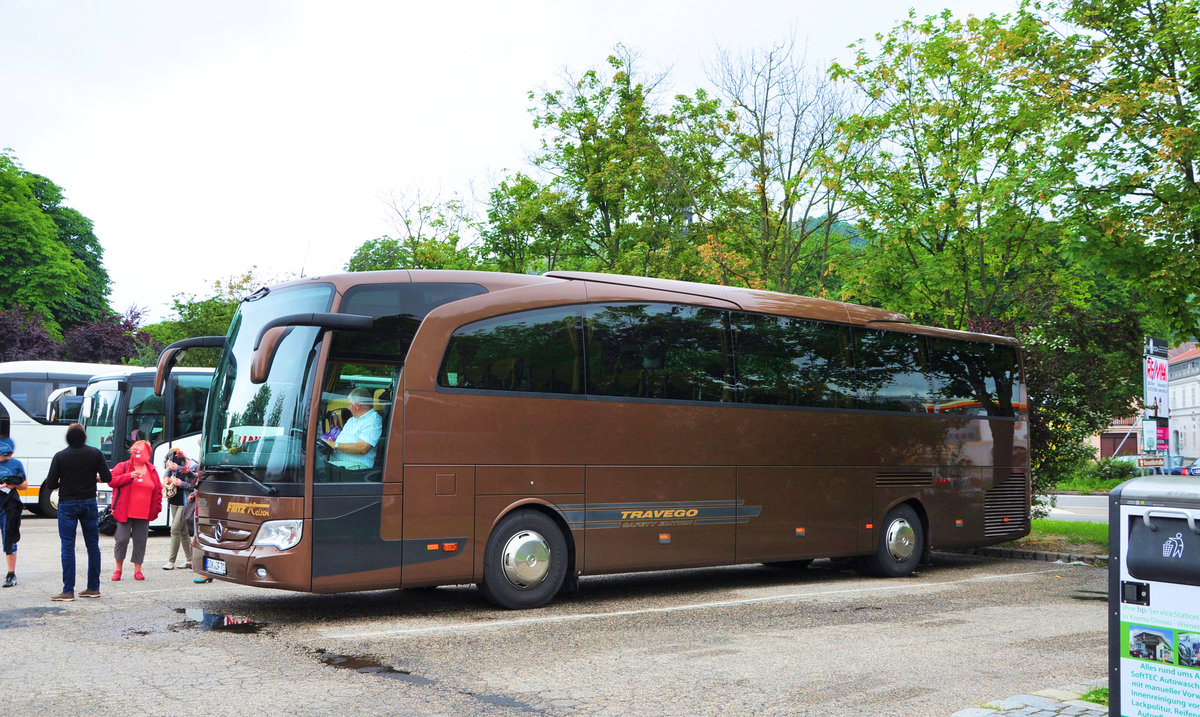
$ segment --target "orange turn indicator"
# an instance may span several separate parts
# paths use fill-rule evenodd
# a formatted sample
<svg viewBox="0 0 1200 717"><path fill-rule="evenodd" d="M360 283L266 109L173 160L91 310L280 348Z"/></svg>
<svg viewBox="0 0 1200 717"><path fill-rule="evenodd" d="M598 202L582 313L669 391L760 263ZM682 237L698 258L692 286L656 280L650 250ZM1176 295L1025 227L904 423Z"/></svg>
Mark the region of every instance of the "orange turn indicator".
<svg viewBox="0 0 1200 717"><path fill-rule="evenodd" d="M438 551L440 548L439 544L433 543L426 546L427 551Z"/></svg>
<svg viewBox="0 0 1200 717"><path fill-rule="evenodd" d="M442 550L448 552L456 552L458 549L458 543L443 543L442 546Z"/></svg>
<svg viewBox="0 0 1200 717"><path fill-rule="evenodd" d="M671 541L671 535L668 533L661 533L658 535L660 544L669 544Z"/></svg>
<svg viewBox="0 0 1200 717"><path fill-rule="evenodd" d="M804 537L806 534L806 529L802 527L795 528L795 535L798 537Z"/></svg>
<svg viewBox="0 0 1200 717"><path fill-rule="evenodd" d="M872 523L867 523L865 527L869 530L873 529L873 527L874 527Z"/></svg>

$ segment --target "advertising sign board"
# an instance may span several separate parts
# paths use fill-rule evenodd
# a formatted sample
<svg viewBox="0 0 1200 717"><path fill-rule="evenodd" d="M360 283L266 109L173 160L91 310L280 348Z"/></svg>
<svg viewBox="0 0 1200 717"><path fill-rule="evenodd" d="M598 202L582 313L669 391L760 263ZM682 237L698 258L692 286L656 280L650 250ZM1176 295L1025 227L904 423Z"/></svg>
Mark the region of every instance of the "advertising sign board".
<svg viewBox="0 0 1200 717"><path fill-rule="evenodd" d="M1146 418L1156 417L1165 418L1169 417L1169 398L1168 379L1169 373L1168 346L1165 340L1145 336L1143 357L1144 401ZM1149 442L1143 437L1144 445Z"/></svg>
<svg viewBox="0 0 1200 717"><path fill-rule="evenodd" d="M1174 476L1151 476L1128 481L1110 492L1110 547L1109 594L1110 715L1156 717L1197 714L1196 708L1200 703L1200 485L1193 479Z"/></svg>

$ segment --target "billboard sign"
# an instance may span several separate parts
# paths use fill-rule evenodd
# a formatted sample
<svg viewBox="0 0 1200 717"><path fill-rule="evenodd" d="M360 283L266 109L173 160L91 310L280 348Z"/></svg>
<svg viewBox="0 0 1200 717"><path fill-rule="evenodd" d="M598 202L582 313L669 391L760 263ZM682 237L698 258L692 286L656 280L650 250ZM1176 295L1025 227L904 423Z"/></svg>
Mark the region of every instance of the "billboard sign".
<svg viewBox="0 0 1200 717"><path fill-rule="evenodd" d="M1156 417L1165 418L1169 417L1168 395L1169 397L1168 380L1169 373L1166 343L1160 340L1147 337L1143 360L1144 400L1147 417Z"/></svg>

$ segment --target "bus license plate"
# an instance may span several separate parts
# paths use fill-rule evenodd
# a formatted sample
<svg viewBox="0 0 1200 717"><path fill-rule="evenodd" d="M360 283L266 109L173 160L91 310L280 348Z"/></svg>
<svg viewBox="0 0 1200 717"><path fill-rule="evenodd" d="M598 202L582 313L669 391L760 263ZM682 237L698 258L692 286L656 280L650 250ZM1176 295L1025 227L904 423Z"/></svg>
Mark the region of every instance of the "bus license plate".
<svg viewBox="0 0 1200 717"><path fill-rule="evenodd" d="M226 561L205 557L205 571L218 575L227 575Z"/></svg>

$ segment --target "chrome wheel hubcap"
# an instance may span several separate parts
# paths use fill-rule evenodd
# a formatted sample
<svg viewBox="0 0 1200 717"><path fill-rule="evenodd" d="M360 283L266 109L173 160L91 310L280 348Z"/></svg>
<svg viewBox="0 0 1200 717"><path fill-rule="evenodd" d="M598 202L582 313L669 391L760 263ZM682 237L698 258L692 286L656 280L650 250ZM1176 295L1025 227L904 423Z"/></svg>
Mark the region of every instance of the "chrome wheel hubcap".
<svg viewBox="0 0 1200 717"><path fill-rule="evenodd" d="M902 518L893 521L888 527L886 535L886 544L891 557L898 562L903 563L911 557L916 548L915 533L909 522Z"/></svg>
<svg viewBox="0 0 1200 717"><path fill-rule="evenodd" d="M551 555L548 544L544 537L535 531L523 530L512 536L506 543L502 552L503 569L506 579L515 587L522 589L530 589L540 584L549 572Z"/></svg>

